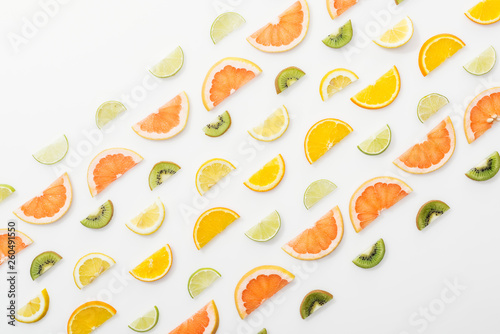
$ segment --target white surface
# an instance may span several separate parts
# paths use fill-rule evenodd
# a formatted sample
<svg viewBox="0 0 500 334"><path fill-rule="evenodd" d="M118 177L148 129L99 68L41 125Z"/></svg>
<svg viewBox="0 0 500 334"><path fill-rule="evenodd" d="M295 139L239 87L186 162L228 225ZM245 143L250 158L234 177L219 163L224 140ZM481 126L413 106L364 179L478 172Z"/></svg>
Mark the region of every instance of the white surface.
<svg viewBox="0 0 500 334"><path fill-rule="evenodd" d="M255 49L244 39L293 1L237 0L175 1L144 0L70 1L16 53L9 43L7 33L20 33L24 17L30 20L42 9L37 1L3 2L0 6L1 52L1 182L12 184L18 192L0 205L1 228L13 209L42 190L61 173L58 166L68 170L74 189L74 203L65 217L50 226L34 226L19 221L18 227L36 242L18 256L20 306L46 286L51 298L50 311L40 323L7 328L2 314L1 333L63 333L71 311L84 302L102 297L119 311L98 333L131 332L126 325L153 305L160 307L160 321L152 333L167 333L213 298L222 317L218 333L255 333L265 326L270 333L419 333L493 333L500 327L497 254L500 225L498 221L498 177L482 184L465 178L464 171L499 147L500 130L493 129L471 145L466 142L462 123L464 108L476 93L499 84L500 65L481 78L468 74L461 66L492 44L499 51L500 23L483 27L468 20L463 14L475 1L408 0L384 22L383 30L373 15L394 7L391 0L362 1L335 21L330 20L323 1L310 1L311 23L307 37L295 50L281 54L266 54ZM397 175L413 187L414 192L357 235L348 218L348 200L363 181L379 175ZM254 318L243 321L238 318L233 299L234 285L245 272L261 264L278 264L295 273L298 279ZM392 164L393 160L449 113L457 131L457 150L447 165L437 172L422 176L405 174ZM332 255L311 264L295 260L279 248L335 205L339 205L344 217L345 238ZM226 56L241 56L257 63L264 73L209 113L203 107L200 95L203 78L212 64ZM183 90L188 92L191 108L187 127L177 138L153 143L136 135L130 126ZM86 182L86 169L93 156L104 149L119 146L130 148L145 156L143 162L95 198L91 198ZM303 150L304 135L313 123L328 116L343 119L353 127L355 131L313 166L307 163ZM377 111L360 109L348 99L395 64L401 72L402 88L399 96L391 106ZM420 74L417 63L419 48L428 37L445 32L455 33L468 45L426 78ZM192 229L199 213L214 206L226 206L238 212L242 217L201 251L197 251L192 240ZM195 192L194 179L196 170L206 159L224 157L239 166L222 188L201 198ZM174 263L168 275L156 283L142 283L126 272L167 242L173 247ZM81 292L72 280L73 266L80 257L98 250L115 258L117 265ZM415 34L408 44L397 50L382 49L367 39L363 43L362 32L368 27L381 32L408 14L415 24ZM273 192L253 193L241 184L249 175L280 152L288 166L283 181ZM259 143L245 132L283 103L293 118L285 135L273 143ZM147 237L134 234L123 223L154 201L160 195L167 209L167 220L157 233ZM90 145L83 132L100 133L94 123L95 109L110 98L123 101L129 109L96 143ZM323 104L317 86L326 71L345 66L358 74L360 80ZM208 31L221 3L245 16L247 23L214 47ZM63 162L53 167L38 164L30 154L63 132L67 135L72 149ZM344 51L326 48L320 40L351 17L356 36L349 47L363 45L349 62ZM145 70L180 44L185 52L185 67L173 78L157 81ZM272 241L260 245L248 239L243 232L275 209L282 216L282 229ZM392 126L393 144L381 156L365 156L355 146L386 123ZM416 230L415 215L421 205L432 198L445 201L453 208L424 232ZM217 269L223 277L193 301L185 287L192 271L207 266ZM312 289L324 289L334 294L334 301L308 320L301 320L298 307L304 295ZM382 236L388 248L384 261L372 270L362 270L351 263L352 258ZM420 98L435 91L448 97L452 102L424 125L418 121L415 108ZM339 188L307 212L302 203L303 193L309 183L322 177L332 180ZM97 231L84 228L79 221L109 198L114 202L117 213L108 227ZM146 183L151 167L160 160L175 161L183 169L152 193ZM443 305L438 299L447 297L445 279L467 287L431 321L409 318L422 307ZM36 255L50 249L65 257L57 266L34 283L29 276L29 265ZM284 94L275 95L273 78L282 68L295 64L308 74ZM221 138L208 138L200 129L222 111L229 110L234 124ZM156 85L139 104L124 98L144 82ZM1 309L8 303L2 282ZM5 283L6 265L0 268L0 280Z"/></svg>

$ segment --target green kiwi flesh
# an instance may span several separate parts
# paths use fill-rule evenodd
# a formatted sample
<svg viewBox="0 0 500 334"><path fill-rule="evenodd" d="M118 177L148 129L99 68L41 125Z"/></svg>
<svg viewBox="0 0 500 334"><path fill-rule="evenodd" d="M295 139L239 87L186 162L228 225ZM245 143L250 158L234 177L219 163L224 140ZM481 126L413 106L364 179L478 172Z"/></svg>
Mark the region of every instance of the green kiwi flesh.
<svg viewBox="0 0 500 334"><path fill-rule="evenodd" d="M112 203L109 199L97 209L97 210L81 221L81 224L88 228L97 229L103 228L105 226L109 223L113 215L114 208Z"/></svg>
<svg viewBox="0 0 500 334"><path fill-rule="evenodd" d="M267 330L265 328L263 329L256 334L267 334Z"/></svg>
<svg viewBox="0 0 500 334"><path fill-rule="evenodd" d="M289 87L295 83L302 77L305 75L305 72L300 69L296 67L292 66L284 69L277 75L275 81L275 85L276 93L279 94Z"/></svg>
<svg viewBox="0 0 500 334"><path fill-rule="evenodd" d="M328 302L333 299L332 294L322 290L313 290L306 295L303 300L300 306L300 313L303 320L308 317Z"/></svg>
<svg viewBox="0 0 500 334"><path fill-rule="evenodd" d="M497 174L500 169L500 155L496 150L480 163L474 167L469 170L466 174L466 176L473 180L478 181L484 181L488 180L492 178Z"/></svg>
<svg viewBox="0 0 500 334"><path fill-rule="evenodd" d="M30 273L32 280L34 280L39 277L52 267L59 261L63 258L55 252L51 251L47 251L40 254L33 259L30 269Z"/></svg>
<svg viewBox="0 0 500 334"><path fill-rule="evenodd" d="M169 162L163 161L165 162L160 162L154 165L149 175L149 186L152 191L155 188L160 185L177 172L181 167L173 162Z"/></svg>
<svg viewBox="0 0 500 334"><path fill-rule="evenodd" d="M350 20L339 28L338 31L329 35L324 39L323 38L323 43L327 46L333 48L340 48L344 46L350 42L353 36L353 32L351 20Z"/></svg>
<svg viewBox="0 0 500 334"><path fill-rule="evenodd" d="M213 137L217 137L222 135L228 130L231 125L231 118L228 112L229 111L226 111L219 115L218 115L216 119L215 119L204 127L203 130L207 136Z"/></svg>
<svg viewBox="0 0 500 334"><path fill-rule="evenodd" d="M431 200L423 205L418 212L416 220L417 227L420 231L426 227L433 221L450 209L450 207L445 203L441 201L437 200Z"/></svg>
<svg viewBox="0 0 500 334"><path fill-rule="evenodd" d="M382 238L378 240L378 241L355 258L352 262L359 267L367 269L374 267L380 263L384 257L385 253L385 244Z"/></svg>

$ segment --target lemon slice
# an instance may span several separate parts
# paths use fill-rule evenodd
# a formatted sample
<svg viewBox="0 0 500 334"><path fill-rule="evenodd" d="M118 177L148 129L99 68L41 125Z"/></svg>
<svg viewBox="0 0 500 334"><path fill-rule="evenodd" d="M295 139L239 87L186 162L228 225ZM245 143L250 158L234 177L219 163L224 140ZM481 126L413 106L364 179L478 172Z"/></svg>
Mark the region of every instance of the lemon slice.
<svg viewBox="0 0 500 334"><path fill-rule="evenodd" d="M277 211L270 214L257 224L244 233L245 235L252 240L260 242L264 242L272 239L278 232L281 226L281 220L279 215Z"/></svg>
<svg viewBox="0 0 500 334"><path fill-rule="evenodd" d="M368 155L377 155L382 153L389 147L391 140L391 131L389 126L386 125L376 133L368 138L359 145L358 144L358 149L362 152Z"/></svg>
<svg viewBox="0 0 500 334"><path fill-rule="evenodd" d="M137 332L146 332L154 328L156 325L158 321L159 315L159 311L156 305L154 307L135 320L130 324L129 323L128 327Z"/></svg>
<svg viewBox="0 0 500 334"><path fill-rule="evenodd" d="M320 179L311 183L307 188L304 194L303 201L305 206L308 210L323 198L335 190L338 187L334 183L328 180L324 179Z"/></svg>
<svg viewBox="0 0 500 334"><path fill-rule="evenodd" d="M285 106L282 106L274 111L264 122L255 127L247 132L254 138L258 140L267 142L276 140L284 134L288 127L289 123L289 115Z"/></svg>
<svg viewBox="0 0 500 334"><path fill-rule="evenodd" d="M208 287L219 278L221 277L220 273L215 270L211 268L202 268L199 269L191 275L188 281L188 291L191 297L194 298L198 295Z"/></svg>
<svg viewBox="0 0 500 334"><path fill-rule="evenodd" d="M138 234L143 235L148 235L153 233L157 231L162 224L164 220L165 216L165 209L163 204L159 198L155 202L135 217L129 221L125 224L130 230Z"/></svg>
<svg viewBox="0 0 500 334"><path fill-rule="evenodd" d="M104 128L108 123L114 119L121 113L127 109L121 102L115 101L106 101L99 106L96 112L95 118L97 127L100 129Z"/></svg>
<svg viewBox="0 0 500 334"><path fill-rule="evenodd" d="M391 28L384 33L378 38L373 41L380 46L386 48L395 48L403 46L405 44L412 38L414 30L412 21L409 17L405 17Z"/></svg>
<svg viewBox="0 0 500 334"><path fill-rule="evenodd" d="M34 159L43 164L49 165L54 164L62 160L66 155L68 151L69 147L68 141L65 135L61 136L48 145L44 147L35 153L33 155Z"/></svg>
<svg viewBox="0 0 500 334"><path fill-rule="evenodd" d="M221 159L215 158L217 159L212 159L204 163L198 170L196 176L196 186L197 190L201 196L205 193L224 177L236 168L227 160Z"/></svg>
<svg viewBox="0 0 500 334"><path fill-rule="evenodd" d="M483 75L491 71L494 66L496 62L496 53L494 47L490 46L478 56L471 61L464 65L464 69L468 72L474 75Z"/></svg>
<svg viewBox="0 0 500 334"><path fill-rule="evenodd" d="M46 290L47 289L43 289L36 297L32 299L25 305L19 309L16 315L16 320L20 322L27 323L33 323L38 321L42 319L46 314L48 310L49 306L49 296Z"/></svg>
<svg viewBox="0 0 500 334"><path fill-rule="evenodd" d="M432 93L423 97L419 102L417 108L417 115L420 121L423 123L429 119L433 115L443 107L450 102L445 96L436 93Z"/></svg>
<svg viewBox="0 0 500 334"><path fill-rule="evenodd" d="M159 78L165 78L170 77L174 75L182 68L184 60L184 56L182 48L178 46L166 57L158 63L152 67L149 71L155 76Z"/></svg>
<svg viewBox="0 0 500 334"><path fill-rule="evenodd" d="M271 190L275 188L281 181L284 175L285 171L285 163L280 153L278 156L277 156L267 163L259 170L251 176L248 180L243 183L250 189L257 192L263 192Z"/></svg>
<svg viewBox="0 0 500 334"><path fill-rule="evenodd" d="M147 258L134 268L130 273L135 278L141 281L150 282L158 280L166 275L170 269L172 264L172 252L170 246L167 244Z"/></svg>
<svg viewBox="0 0 500 334"><path fill-rule="evenodd" d="M104 254L100 253L90 253L80 258L74 268L73 275L75 283L80 290L91 283L104 272L116 263L112 258Z"/></svg>
<svg viewBox="0 0 500 334"><path fill-rule="evenodd" d="M323 101L325 101L341 90L345 88L349 85L355 81L359 79L357 75L351 71L343 68L338 68L340 69L335 69L327 73L322 79L320 85L320 95Z"/></svg>
<svg viewBox="0 0 500 334"><path fill-rule="evenodd" d="M216 18L212 24L210 32L211 39L215 45L225 37L238 28L246 22L244 18L240 14L233 12L226 12L221 14Z"/></svg>
<svg viewBox="0 0 500 334"><path fill-rule="evenodd" d="M15 192L15 190L12 186L4 184L0 184L0 202L1 202L11 195L11 194Z"/></svg>

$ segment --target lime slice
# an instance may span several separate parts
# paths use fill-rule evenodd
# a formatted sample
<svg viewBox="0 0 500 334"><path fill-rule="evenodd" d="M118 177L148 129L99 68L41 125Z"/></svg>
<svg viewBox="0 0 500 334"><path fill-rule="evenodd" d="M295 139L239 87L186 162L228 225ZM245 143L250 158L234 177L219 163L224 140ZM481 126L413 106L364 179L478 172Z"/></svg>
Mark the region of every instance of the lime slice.
<svg viewBox="0 0 500 334"><path fill-rule="evenodd" d="M64 158L68 151L69 147L68 141L65 135L61 136L48 145L33 154L33 157L39 162L43 164L49 165L54 164L60 161Z"/></svg>
<svg viewBox="0 0 500 334"><path fill-rule="evenodd" d="M494 47L490 46L477 57L465 65L464 68L466 71L474 75L483 75L487 73L494 67L496 60L496 53Z"/></svg>
<svg viewBox="0 0 500 334"><path fill-rule="evenodd" d="M444 96L436 93L432 93L422 98L419 102L417 108L417 115L419 119L422 123L429 119L429 118L444 106L449 103L449 100Z"/></svg>
<svg viewBox="0 0 500 334"><path fill-rule="evenodd" d="M211 28L210 33L211 38L214 44L216 44L225 37L233 31L240 27L244 22L245 24L245 20L240 14L233 12L227 12L221 14L216 18L212 24Z"/></svg>
<svg viewBox="0 0 500 334"><path fill-rule="evenodd" d="M334 191L338 187L334 183L328 180L324 179L320 179L311 183L305 191L303 201L306 209L309 209L318 202L324 197Z"/></svg>
<svg viewBox="0 0 500 334"><path fill-rule="evenodd" d="M2 201L12 194L15 190L12 186L4 184L0 184L0 202Z"/></svg>
<svg viewBox="0 0 500 334"><path fill-rule="evenodd" d="M101 129L108 123L115 118L122 112L126 110L126 108L121 102L115 101L107 101L100 105L97 110L95 120L96 118L96 123L99 129Z"/></svg>
<svg viewBox="0 0 500 334"><path fill-rule="evenodd" d="M274 212L265 217L262 221L255 225L247 231L244 234L252 240L260 242L264 242L269 240L273 238L278 232L281 226L281 220L279 215L277 211Z"/></svg>
<svg viewBox="0 0 500 334"><path fill-rule="evenodd" d="M174 75L182 68L184 60L184 56L182 48L178 46L166 57L158 63L151 68L150 71L153 75L159 78L165 78L170 77Z"/></svg>
<svg viewBox="0 0 500 334"><path fill-rule="evenodd" d="M156 305L154 307L140 317L135 320L130 324L129 323L128 327L137 332L146 332L150 330L155 327L158 321L159 315L159 311Z"/></svg>
<svg viewBox="0 0 500 334"><path fill-rule="evenodd" d="M208 287L221 276L217 271L211 268L202 268L199 269L191 275L188 281L188 291L191 297L194 298L198 295Z"/></svg>
<svg viewBox="0 0 500 334"><path fill-rule="evenodd" d="M383 153L387 149L390 144L391 140L391 131L389 126L386 125L376 133L364 141L359 145L358 144L358 149L362 152L369 155L377 155Z"/></svg>

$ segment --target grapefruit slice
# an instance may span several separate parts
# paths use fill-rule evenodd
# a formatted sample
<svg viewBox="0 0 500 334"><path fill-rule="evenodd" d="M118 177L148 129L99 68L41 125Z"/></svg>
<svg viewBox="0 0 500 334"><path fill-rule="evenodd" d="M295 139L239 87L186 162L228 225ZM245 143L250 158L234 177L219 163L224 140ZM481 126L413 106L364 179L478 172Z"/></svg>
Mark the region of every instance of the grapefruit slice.
<svg viewBox="0 0 500 334"><path fill-rule="evenodd" d="M162 140L171 138L177 135L185 128L189 113L189 101L185 92L182 92L158 109L158 111L151 114L139 122L135 124L132 128L138 135L144 138L154 140Z"/></svg>
<svg viewBox="0 0 500 334"><path fill-rule="evenodd" d="M300 260L315 260L326 256L335 250L341 241L343 236L343 220L340 210L337 205L318 220L313 227L307 229L283 246L282 249L291 256Z"/></svg>
<svg viewBox="0 0 500 334"><path fill-rule="evenodd" d="M6 261L8 257L10 248L9 247L9 233L7 229L3 228L0 231L0 265ZM33 243L33 240L25 234L20 231L16 230L14 240L15 244L14 248L15 254L19 253L19 252L27 247Z"/></svg>
<svg viewBox="0 0 500 334"><path fill-rule="evenodd" d="M432 172L440 168L450 159L454 152L456 141L454 128L450 117L448 116L429 132L423 141L412 146L404 153L395 160L394 164L406 172L414 174L424 174Z"/></svg>
<svg viewBox="0 0 500 334"><path fill-rule="evenodd" d="M484 91L475 97L471 102L467 108L464 117L464 128L468 143L470 144L492 127L495 121L500 122L500 87L496 87Z"/></svg>
<svg viewBox="0 0 500 334"><path fill-rule="evenodd" d="M334 19L343 13L358 2L358 0L326 0L326 3L329 14L332 19Z"/></svg>
<svg viewBox="0 0 500 334"><path fill-rule="evenodd" d="M356 232L359 232L378 217L382 211L391 207L411 192L413 191L406 183L396 178L390 177L376 177L362 184L351 197L349 208L351 221Z"/></svg>
<svg viewBox="0 0 500 334"><path fill-rule="evenodd" d="M28 223L35 224L47 224L55 222L62 217L66 213L70 206L72 201L72 186L68 174L65 173L50 185L41 193L25 203L13 212L18 218Z"/></svg>
<svg viewBox="0 0 500 334"><path fill-rule="evenodd" d="M247 40L250 44L259 50L266 52L282 52L290 50L299 44L304 38L307 32L309 24L309 10L306 0L299 0L294 3L277 17L272 21L268 23L248 37Z"/></svg>
<svg viewBox="0 0 500 334"><path fill-rule="evenodd" d="M185 321L168 334L215 334L218 328L219 322L219 317L217 308L215 302L212 300L191 317Z"/></svg>
<svg viewBox="0 0 500 334"><path fill-rule="evenodd" d="M205 108L210 111L224 100L230 95L254 78L259 75L262 71L257 65L250 61L242 58L229 57L221 60L212 66L212 67L208 72L203 83L202 90L202 98Z"/></svg>
<svg viewBox="0 0 500 334"><path fill-rule="evenodd" d="M295 276L291 273L283 268L273 265L266 265L264 266L256 267L244 275L237 284L235 291L235 302L237 310L241 318L245 318L254 311L264 302L275 294L293 280Z"/></svg>
<svg viewBox="0 0 500 334"><path fill-rule="evenodd" d="M94 157L89 166L87 174L87 181L92 197L96 196L113 182L133 167L144 159L138 154L131 150L123 148L112 148L103 151Z"/></svg>

